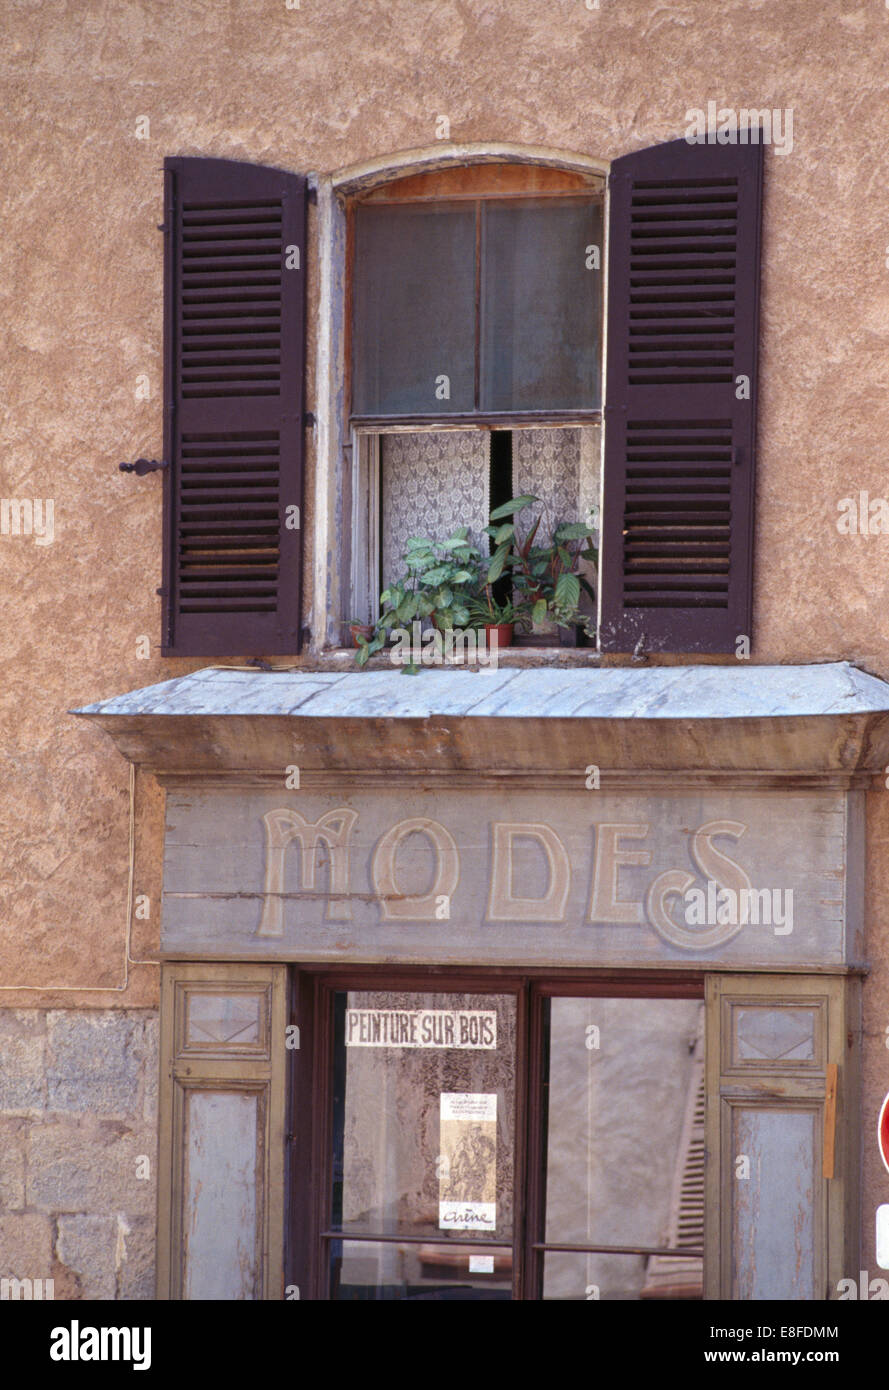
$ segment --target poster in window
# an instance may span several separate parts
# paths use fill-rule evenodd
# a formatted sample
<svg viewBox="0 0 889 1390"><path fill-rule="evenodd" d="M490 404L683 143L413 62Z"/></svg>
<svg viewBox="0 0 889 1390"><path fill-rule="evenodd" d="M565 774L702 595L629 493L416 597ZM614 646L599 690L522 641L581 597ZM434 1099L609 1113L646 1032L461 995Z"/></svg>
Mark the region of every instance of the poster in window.
<svg viewBox="0 0 889 1390"><path fill-rule="evenodd" d="M496 1176L497 1094L440 1093L440 1151L439 1228L449 1230L469 1230L494 1232L496 1228Z"/></svg>

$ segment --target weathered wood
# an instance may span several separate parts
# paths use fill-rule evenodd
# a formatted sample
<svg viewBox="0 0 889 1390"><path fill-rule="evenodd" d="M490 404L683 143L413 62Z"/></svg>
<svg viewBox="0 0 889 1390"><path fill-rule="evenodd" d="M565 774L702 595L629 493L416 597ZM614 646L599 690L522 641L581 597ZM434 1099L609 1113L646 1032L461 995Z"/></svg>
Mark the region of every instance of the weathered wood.
<svg viewBox="0 0 889 1390"><path fill-rule="evenodd" d="M707 1044L706 1297L714 1299L820 1299L836 1297L838 1281L858 1266L857 1223L844 1223L845 1208L856 1200L859 1162L857 1127L851 1121L858 1103L858 1078L852 1041L857 1028L860 990L857 981L802 975L712 975L707 975ZM834 1156L828 1175L824 1140L829 1127L833 1094L837 1099Z"/></svg>
<svg viewBox="0 0 889 1390"><path fill-rule="evenodd" d="M765 969L843 967L861 956L860 923L848 915L845 885L849 838L858 835L856 792L693 792L651 796L593 790L570 791L394 788L323 793L283 789L279 791L230 787L168 792L162 950L179 956L320 961L337 960L595 967L699 962Z"/></svg>
<svg viewBox="0 0 889 1390"><path fill-rule="evenodd" d="M162 975L158 1252L158 1294L161 1299L280 1299L283 1294L283 1197L284 1171L286 968L254 964L167 964Z"/></svg>

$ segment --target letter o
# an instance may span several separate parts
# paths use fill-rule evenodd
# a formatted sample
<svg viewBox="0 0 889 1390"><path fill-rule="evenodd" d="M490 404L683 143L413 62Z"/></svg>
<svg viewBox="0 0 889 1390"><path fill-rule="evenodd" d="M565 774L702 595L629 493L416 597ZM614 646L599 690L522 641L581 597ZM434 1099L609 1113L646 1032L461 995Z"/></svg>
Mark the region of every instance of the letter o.
<svg viewBox="0 0 889 1390"><path fill-rule="evenodd" d="M371 868L372 882L380 903L383 918L389 920L435 921L438 901L443 896L452 899L459 882L459 850L449 831L437 821L422 816L399 821L379 839L374 853ZM409 897L401 893L395 878L395 860L401 841L412 833L422 833L431 841L436 855L436 868L432 885L429 892L421 896Z"/></svg>

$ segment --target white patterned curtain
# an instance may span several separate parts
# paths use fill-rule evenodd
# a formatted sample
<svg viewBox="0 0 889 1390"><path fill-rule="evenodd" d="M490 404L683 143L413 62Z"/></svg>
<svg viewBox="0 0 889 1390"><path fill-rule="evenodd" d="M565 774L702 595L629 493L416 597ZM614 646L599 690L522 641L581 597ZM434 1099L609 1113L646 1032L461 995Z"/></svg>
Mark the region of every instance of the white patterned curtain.
<svg viewBox="0 0 889 1390"><path fill-rule="evenodd" d="M530 508L518 518L519 534L526 534L531 518L540 511L543 518L537 536L538 543L545 544L551 542L553 530L559 523L581 521L594 525L597 532L593 542L598 545L599 466L600 432L596 425L580 428L515 430L513 437L513 491L516 496L530 494L539 497L541 506ZM597 591L598 577L592 564L582 560L579 570ZM589 613L593 607L584 593L581 603L581 610Z"/></svg>
<svg viewBox="0 0 889 1390"><path fill-rule="evenodd" d="M381 439L380 458L382 501L381 586L383 590L403 572L402 556L408 539L419 535L442 541L460 527L469 526L469 538L486 557L489 539L483 535L489 512L489 434L482 430L384 434Z"/></svg>

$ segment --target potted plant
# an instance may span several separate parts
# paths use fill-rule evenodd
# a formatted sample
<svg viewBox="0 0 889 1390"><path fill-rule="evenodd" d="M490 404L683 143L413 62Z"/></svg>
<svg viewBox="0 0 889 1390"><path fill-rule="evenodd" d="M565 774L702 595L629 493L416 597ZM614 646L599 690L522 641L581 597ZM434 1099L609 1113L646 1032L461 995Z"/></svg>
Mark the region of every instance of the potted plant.
<svg viewBox="0 0 889 1390"><path fill-rule="evenodd" d="M418 537L409 539L403 556L404 572L380 596L381 612L370 640L361 643L356 659L359 665L364 666L371 655L385 645L389 632L394 628L410 629L414 621L428 619L441 630L468 627L470 616L469 604L484 582L481 553L468 539L468 527L462 527L442 542ZM417 668L411 662L404 670L410 672Z"/></svg>
<svg viewBox="0 0 889 1390"><path fill-rule="evenodd" d="M353 646L357 648L364 644L368 643L372 640L374 633L375 625L359 619L352 619L349 623L349 630L351 637Z"/></svg>
<svg viewBox="0 0 889 1390"><path fill-rule="evenodd" d="M515 595L530 605L531 622L538 623L550 619L561 627L570 627L584 621L578 607L582 589L595 603L595 594L587 579L576 571L580 559L597 560L597 551L592 544L594 529L581 522L560 523L553 530L551 543L547 545L534 544L543 518L538 514L524 538L519 536L514 518L523 510L540 500L534 495L522 495L509 501L491 513L491 522L501 522L485 529L497 547L487 570L487 584L495 582L505 574L509 575Z"/></svg>
<svg viewBox="0 0 889 1390"><path fill-rule="evenodd" d="M512 644L515 624L528 615L528 606L526 602L506 600L501 601L495 598L491 584L486 582L480 595L470 601L469 609L471 622L476 626L485 630L487 643L491 643L491 633L496 632L496 642L499 649Z"/></svg>

